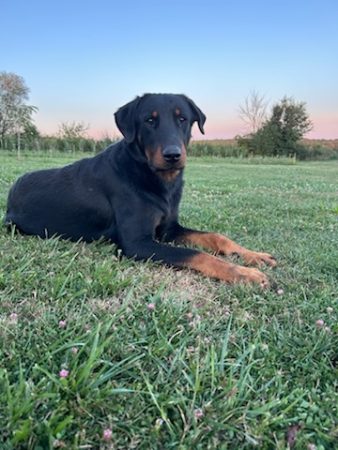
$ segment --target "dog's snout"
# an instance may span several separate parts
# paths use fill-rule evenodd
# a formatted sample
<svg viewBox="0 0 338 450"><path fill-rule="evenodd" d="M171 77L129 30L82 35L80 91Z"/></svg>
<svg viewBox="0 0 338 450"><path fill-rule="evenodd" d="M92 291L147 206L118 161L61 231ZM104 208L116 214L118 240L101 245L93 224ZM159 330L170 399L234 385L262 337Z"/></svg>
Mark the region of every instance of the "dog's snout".
<svg viewBox="0 0 338 450"><path fill-rule="evenodd" d="M176 145L172 145L165 147L163 151L163 156L166 161L171 162L177 161L180 159L181 155L182 152L180 147Z"/></svg>

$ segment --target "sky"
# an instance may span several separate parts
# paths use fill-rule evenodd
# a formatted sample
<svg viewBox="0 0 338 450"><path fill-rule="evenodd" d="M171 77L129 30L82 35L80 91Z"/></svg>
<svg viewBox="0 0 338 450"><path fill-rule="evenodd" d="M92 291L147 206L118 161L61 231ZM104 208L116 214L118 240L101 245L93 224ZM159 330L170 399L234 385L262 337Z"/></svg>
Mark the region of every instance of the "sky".
<svg viewBox="0 0 338 450"><path fill-rule="evenodd" d="M307 138L338 139L338 0L332 0L222 0L97 0L93 1L65 0L1 0L0 71L13 72L23 77L31 91L29 103L38 107L34 122L42 133L56 133L61 122L81 121L89 125L88 135L99 138L105 135L119 136L113 114L118 108L137 96L147 92L183 93L191 97L207 116L205 139L232 138L247 131L239 116L238 108L253 90L265 97L271 106L286 95L305 103L314 126ZM193 128L193 139L202 138L197 128Z"/></svg>

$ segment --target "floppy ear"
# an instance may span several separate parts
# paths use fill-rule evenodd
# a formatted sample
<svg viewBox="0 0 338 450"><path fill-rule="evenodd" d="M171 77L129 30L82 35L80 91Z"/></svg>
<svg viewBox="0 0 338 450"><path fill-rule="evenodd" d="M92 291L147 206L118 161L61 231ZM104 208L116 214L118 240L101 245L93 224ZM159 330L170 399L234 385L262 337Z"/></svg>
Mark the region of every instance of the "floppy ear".
<svg viewBox="0 0 338 450"><path fill-rule="evenodd" d="M203 127L206 120L206 116L205 115L197 106L191 99L186 96L183 96L189 105L193 114L193 122L197 122L201 133L204 134L204 129Z"/></svg>
<svg viewBox="0 0 338 450"><path fill-rule="evenodd" d="M123 135L126 141L129 143L133 142L135 140L136 130L136 109L139 103L140 97L136 97L136 99L130 102L118 109L116 113L114 114L115 118L116 125Z"/></svg>

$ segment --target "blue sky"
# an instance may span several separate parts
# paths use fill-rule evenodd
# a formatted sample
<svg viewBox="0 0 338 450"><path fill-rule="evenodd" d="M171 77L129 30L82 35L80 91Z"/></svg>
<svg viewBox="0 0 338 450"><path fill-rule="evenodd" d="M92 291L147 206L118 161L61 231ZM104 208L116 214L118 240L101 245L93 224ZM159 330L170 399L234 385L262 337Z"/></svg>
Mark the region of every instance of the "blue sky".
<svg viewBox="0 0 338 450"><path fill-rule="evenodd" d="M206 138L231 138L246 130L238 115L238 107L252 90L256 90L273 104L285 95L292 96L297 100L306 102L314 127L309 137L338 138L338 0L235 1L217 0L162 0L78 1L3 0L1 9L0 71L14 72L24 77L31 90L30 102L40 109L34 121L42 132L57 132L59 122L76 120L90 124L90 134L99 136L105 133L117 134L112 117L116 109L136 96L146 92L165 92L184 93L191 97L207 115ZM199 138L197 127L192 136Z"/></svg>

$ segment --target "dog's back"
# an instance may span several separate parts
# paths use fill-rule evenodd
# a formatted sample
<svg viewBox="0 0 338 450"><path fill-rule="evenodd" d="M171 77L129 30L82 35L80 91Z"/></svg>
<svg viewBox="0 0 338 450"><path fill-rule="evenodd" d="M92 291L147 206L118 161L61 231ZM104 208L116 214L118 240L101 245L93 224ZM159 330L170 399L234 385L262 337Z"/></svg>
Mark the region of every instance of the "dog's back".
<svg viewBox="0 0 338 450"><path fill-rule="evenodd" d="M101 186L95 175L95 166L99 165L101 174L106 170L106 165L102 160L102 154L95 157L84 159L67 166L60 168L43 170L27 173L18 179L9 192L5 222L8 227L15 226L17 230L25 234L38 236L46 238L56 235L75 241L82 239L86 241L91 241L100 238L105 225L111 218L109 205L105 205L105 197L96 195ZM93 202L88 201L91 197L95 197Z"/></svg>

